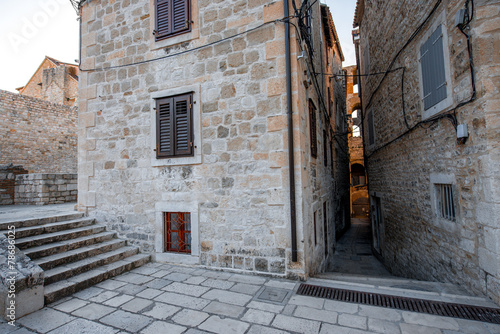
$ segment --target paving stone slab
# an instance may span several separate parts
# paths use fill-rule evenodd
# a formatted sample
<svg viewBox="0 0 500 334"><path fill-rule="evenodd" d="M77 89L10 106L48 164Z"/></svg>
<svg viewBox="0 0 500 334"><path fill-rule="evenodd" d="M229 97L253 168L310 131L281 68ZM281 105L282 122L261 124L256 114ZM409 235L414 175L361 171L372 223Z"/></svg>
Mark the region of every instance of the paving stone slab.
<svg viewBox="0 0 500 334"><path fill-rule="evenodd" d="M184 309L173 316L172 319L175 322L181 325L184 325L190 327L195 327L199 325L209 317L209 314L204 312L196 311L194 310Z"/></svg>
<svg viewBox="0 0 500 334"><path fill-rule="evenodd" d="M305 296L295 295L290 298L289 303L294 305L305 306L318 309L322 309L325 301L324 299Z"/></svg>
<svg viewBox="0 0 500 334"><path fill-rule="evenodd" d="M250 325L247 323L232 319L223 319L217 316L212 316L199 326L200 329L219 334L243 334L247 330Z"/></svg>
<svg viewBox="0 0 500 334"><path fill-rule="evenodd" d="M320 321L335 324L337 323L338 315L336 312L332 311L320 310L307 307L303 306L298 306L294 312L294 316L301 318Z"/></svg>
<svg viewBox="0 0 500 334"><path fill-rule="evenodd" d="M378 307L366 305L360 305L358 314L366 317L373 318L395 322L402 320L402 312L394 309Z"/></svg>
<svg viewBox="0 0 500 334"><path fill-rule="evenodd" d="M115 280L136 284L143 284L148 282L154 279L154 278L149 276L137 274L136 273L128 272L128 273L120 275L115 277Z"/></svg>
<svg viewBox="0 0 500 334"><path fill-rule="evenodd" d="M121 304L121 309L131 312L138 313L153 304L153 301L141 298L134 298L128 302L122 305Z"/></svg>
<svg viewBox="0 0 500 334"><path fill-rule="evenodd" d="M157 278L145 284L144 285L143 287L158 289L161 289L166 286L172 283L172 282L173 281L164 279L158 278Z"/></svg>
<svg viewBox="0 0 500 334"><path fill-rule="evenodd" d="M148 317L124 311L118 310L100 319L100 322L108 325L128 331L136 333L138 332L150 324L153 320Z"/></svg>
<svg viewBox="0 0 500 334"><path fill-rule="evenodd" d="M187 274L181 273L173 272L163 277L163 279L169 280L171 281L182 282L190 278L191 276Z"/></svg>
<svg viewBox="0 0 500 334"><path fill-rule="evenodd" d="M178 282L174 282L170 284L161 289L165 291L171 292L188 295L196 297L199 297L211 289L207 287L192 285Z"/></svg>
<svg viewBox="0 0 500 334"><path fill-rule="evenodd" d="M153 299L164 292L164 291L157 289L152 288L148 288L148 289L142 291L137 294L136 296L142 298L149 299Z"/></svg>
<svg viewBox="0 0 500 334"><path fill-rule="evenodd" d="M176 306L173 306L168 304L157 302L155 302L153 307L149 310L147 311L143 311L143 314L152 317L156 319L163 320L167 319L176 313L181 310L181 308Z"/></svg>
<svg viewBox="0 0 500 334"><path fill-rule="evenodd" d="M96 296L89 298L88 300L92 302L101 303L106 301L118 295L119 295L119 293L114 291L104 291L104 292Z"/></svg>
<svg viewBox="0 0 500 334"><path fill-rule="evenodd" d="M393 322L387 321L386 320L374 319L369 318L368 321L368 330L372 331L373 332L385 334L399 334L401 333L399 325Z"/></svg>
<svg viewBox="0 0 500 334"><path fill-rule="evenodd" d="M186 329L186 327L181 326L162 321L156 321L144 329L139 333L144 334L157 334L161 333L170 334L178 334L183 333Z"/></svg>
<svg viewBox="0 0 500 334"><path fill-rule="evenodd" d="M210 301L205 299L199 298L168 292L165 292L161 295L160 295L154 299L156 301L174 305L193 309L198 310L202 309L210 303Z"/></svg>
<svg viewBox="0 0 500 334"><path fill-rule="evenodd" d="M247 311L241 319L247 322L257 324L265 325L269 325L275 317L275 313L262 311L260 310L252 309L248 309Z"/></svg>
<svg viewBox="0 0 500 334"><path fill-rule="evenodd" d="M346 313L353 314L358 313L359 309L359 305L357 304L329 300L325 300L324 304L324 308L325 310L334 311L340 313Z"/></svg>
<svg viewBox="0 0 500 334"><path fill-rule="evenodd" d="M209 278L200 284L203 286L224 290L228 290L229 289L237 283Z"/></svg>
<svg viewBox="0 0 500 334"><path fill-rule="evenodd" d="M328 324L323 324L319 333L320 334L361 334L372 333L365 330L362 330L344 327L336 325Z"/></svg>
<svg viewBox="0 0 500 334"><path fill-rule="evenodd" d="M233 274L232 276L228 278L228 281L251 284L260 285L262 285L266 283L267 279L262 277L256 276L245 275L237 274Z"/></svg>
<svg viewBox="0 0 500 334"><path fill-rule="evenodd" d="M265 327L261 325L252 325L247 333L248 334L286 334L290 333L290 332L277 329L268 327Z"/></svg>
<svg viewBox="0 0 500 334"><path fill-rule="evenodd" d="M15 331L10 333L11 334L37 334L36 332L29 330L25 328L20 328Z"/></svg>
<svg viewBox="0 0 500 334"><path fill-rule="evenodd" d="M171 273L171 271L169 270L160 270L151 275L152 277L161 278L162 278L167 275Z"/></svg>
<svg viewBox="0 0 500 334"><path fill-rule="evenodd" d="M282 312L285 306L268 303L256 301L251 301L246 307L275 313L279 313Z"/></svg>
<svg viewBox="0 0 500 334"><path fill-rule="evenodd" d="M122 293L130 295L135 295L144 290L147 289L147 286L143 285L129 284L127 284L123 286L114 290L115 292Z"/></svg>
<svg viewBox="0 0 500 334"><path fill-rule="evenodd" d="M134 297L130 295L121 295L116 297L115 297L108 300L104 302L104 304L113 307L118 307L123 304L133 299Z"/></svg>
<svg viewBox="0 0 500 334"><path fill-rule="evenodd" d="M53 308L63 312L70 313L77 309L89 304L89 302L76 298L71 298L71 299L51 307Z"/></svg>
<svg viewBox="0 0 500 334"><path fill-rule="evenodd" d="M280 288L283 289L294 290L298 283L294 282L279 280L270 280L264 284L266 285L264 286Z"/></svg>
<svg viewBox="0 0 500 334"><path fill-rule="evenodd" d="M238 306L224 303L222 303L215 301L213 301L203 309L203 311L219 315L237 318L245 311L245 308L243 307Z"/></svg>
<svg viewBox="0 0 500 334"><path fill-rule="evenodd" d="M401 332L401 334L442 334L442 332L439 328L429 327L421 325L408 324L402 323L404 324L400 324Z"/></svg>
<svg viewBox="0 0 500 334"><path fill-rule="evenodd" d="M232 292L224 290L217 289L213 289L204 294L202 297L206 299L212 300L216 300L220 302L241 306L243 306L249 302L253 297L244 294Z"/></svg>
<svg viewBox="0 0 500 334"><path fill-rule="evenodd" d="M457 321L455 319L447 317L437 316L419 313L407 312L403 312L403 318L405 322L409 324L422 325L443 329L455 330L459 330L459 326Z"/></svg>
<svg viewBox="0 0 500 334"><path fill-rule="evenodd" d="M85 306L73 312L72 315L84 318L90 320L96 320L101 318L111 313L116 310L114 308L98 304L92 303L90 304Z"/></svg>
<svg viewBox="0 0 500 334"><path fill-rule="evenodd" d="M367 317L349 314L340 314L338 317L338 324L346 327L350 327L360 329L367 329Z"/></svg>
<svg viewBox="0 0 500 334"><path fill-rule="evenodd" d="M30 329L42 333L46 333L58 327L75 319L75 317L71 316L59 311L49 308L43 308L42 310L32 313L17 320L17 323Z"/></svg>
<svg viewBox="0 0 500 334"><path fill-rule="evenodd" d="M119 281L112 279L108 279L96 285L96 287L109 290L114 290L119 288L127 284L126 282Z"/></svg>
<svg viewBox="0 0 500 334"><path fill-rule="evenodd" d="M145 265L138 268L136 268L130 271L130 273L139 274L143 275L150 276L155 273L161 270L161 269L158 268L153 266L147 265Z"/></svg>
<svg viewBox="0 0 500 334"><path fill-rule="evenodd" d="M100 294L104 292L105 290L100 288L94 287L90 287L88 288L73 294L73 297L78 297L76 298L87 300Z"/></svg>
<svg viewBox="0 0 500 334"><path fill-rule="evenodd" d="M231 288L230 287L230 291L246 294L253 295L262 288L261 287L261 286L243 283L238 283Z"/></svg>
<svg viewBox="0 0 500 334"><path fill-rule="evenodd" d="M87 334L116 334L119 330L111 327L100 324L96 322L91 321L84 319L76 319L54 330L49 332L48 334L68 334L72 333Z"/></svg>
<svg viewBox="0 0 500 334"><path fill-rule="evenodd" d="M296 318L279 314L277 315L272 323L272 326L280 329L307 334L314 334L318 333L320 329L321 323L317 321Z"/></svg>

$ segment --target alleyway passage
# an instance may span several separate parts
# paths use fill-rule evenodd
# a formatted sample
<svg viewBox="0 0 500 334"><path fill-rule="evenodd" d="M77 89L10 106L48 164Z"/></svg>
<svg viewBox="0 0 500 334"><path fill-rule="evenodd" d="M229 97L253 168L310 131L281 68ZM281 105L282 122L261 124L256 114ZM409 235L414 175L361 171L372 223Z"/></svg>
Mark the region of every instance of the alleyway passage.
<svg viewBox="0 0 500 334"><path fill-rule="evenodd" d="M336 250L334 257L333 267L331 271L339 273L361 275L373 277L388 277L392 275L389 272L377 259L372 253L371 246L372 237L368 218L352 218L350 228L341 238L337 243Z"/></svg>

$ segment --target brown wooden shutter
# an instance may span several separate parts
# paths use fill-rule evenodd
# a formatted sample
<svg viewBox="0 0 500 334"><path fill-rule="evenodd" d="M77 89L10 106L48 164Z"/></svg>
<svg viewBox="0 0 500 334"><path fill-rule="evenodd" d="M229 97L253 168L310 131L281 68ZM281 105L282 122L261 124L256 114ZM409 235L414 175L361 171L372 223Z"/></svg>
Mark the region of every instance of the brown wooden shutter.
<svg viewBox="0 0 500 334"><path fill-rule="evenodd" d="M173 123L173 98L165 98L163 99L158 99L156 105L157 103L157 148L156 146L157 157L166 157L174 155L174 150L172 134L174 128Z"/></svg>
<svg viewBox="0 0 500 334"><path fill-rule="evenodd" d="M175 112L175 155L192 155L193 151L192 132L192 123L191 125L192 118L191 95L184 95L174 98Z"/></svg>
<svg viewBox="0 0 500 334"><path fill-rule="evenodd" d="M310 99L309 101L309 111L310 131L311 151L311 156L315 158L317 157L317 144L316 123L316 109L314 105Z"/></svg>
<svg viewBox="0 0 500 334"><path fill-rule="evenodd" d="M155 39L160 40L179 33L190 31L191 26L190 21L190 0L156 0L156 28Z"/></svg>
<svg viewBox="0 0 500 334"><path fill-rule="evenodd" d="M171 24L171 0L156 0L156 31L155 36L156 40L162 39L172 33Z"/></svg>
<svg viewBox="0 0 500 334"><path fill-rule="evenodd" d="M172 14L173 12L172 19L172 35L186 30L189 30L190 26L189 17L189 0L172 0L172 9L173 7Z"/></svg>

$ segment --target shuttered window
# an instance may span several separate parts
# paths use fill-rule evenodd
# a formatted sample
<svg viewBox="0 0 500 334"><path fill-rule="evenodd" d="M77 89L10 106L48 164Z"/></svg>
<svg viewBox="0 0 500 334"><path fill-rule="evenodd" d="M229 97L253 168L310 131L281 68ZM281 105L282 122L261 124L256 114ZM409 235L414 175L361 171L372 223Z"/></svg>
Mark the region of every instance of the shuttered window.
<svg viewBox="0 0 500 334"><path fill-rule="evenodd" d="M156 14L156 20L155 37L156 41L164 39L182 33L188 32L191 30L190 11L190 0L155 0Z"/></svg>
<svg viewBox="0 0 500 334"><path fill-rule="evenodd" d="M316 122L316 109L312 101L310 99L309 101L309 111L310 131L311 151L311 156L315 158L317 157L317 143Z"/></svg>
<svg viewBox="0 0 500 334"><path fill-rule="evenodd" d="M443 100L447 98L447 88L443 44L443 28L441 24L432 34L426 42L420 47L420 56L423 87L423 94L424 110L427 110L434 106Z"/></svg>
<svg viewBox="0 0 500 334"><path fill-rule="evenodd" d="M192 118L192 93L183 95L158 99L156 101L157 127L157 139L156 152L157 158L165 158L178 157L193 156L193 141Z"/></svg>

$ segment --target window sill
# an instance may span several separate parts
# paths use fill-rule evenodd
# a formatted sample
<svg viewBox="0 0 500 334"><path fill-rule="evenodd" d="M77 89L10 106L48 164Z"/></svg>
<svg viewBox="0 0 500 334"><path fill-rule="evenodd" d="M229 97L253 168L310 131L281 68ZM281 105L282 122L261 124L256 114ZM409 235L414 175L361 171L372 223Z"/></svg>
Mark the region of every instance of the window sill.
<svg viewBox="0 0 500 334"><path fill-rule="evenodd" d="M195 156L191 157L168 158L164 159L159 159L153 158L151 159L151 163L152 167L176 166L179 165L188 165L201 164L202 162L202 158L201 154L196 154ZM195 150L200 150L197 148L195 148Z"/></svg>

